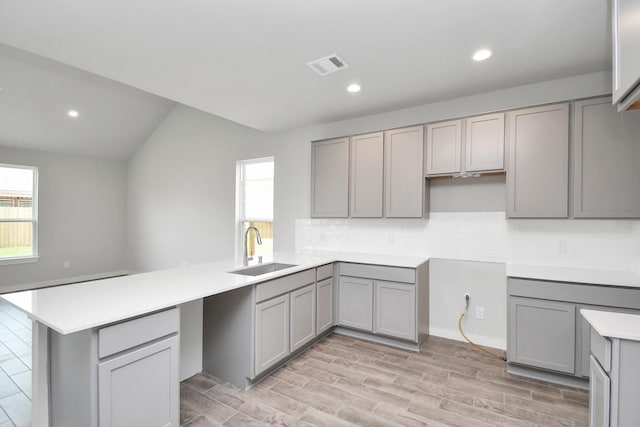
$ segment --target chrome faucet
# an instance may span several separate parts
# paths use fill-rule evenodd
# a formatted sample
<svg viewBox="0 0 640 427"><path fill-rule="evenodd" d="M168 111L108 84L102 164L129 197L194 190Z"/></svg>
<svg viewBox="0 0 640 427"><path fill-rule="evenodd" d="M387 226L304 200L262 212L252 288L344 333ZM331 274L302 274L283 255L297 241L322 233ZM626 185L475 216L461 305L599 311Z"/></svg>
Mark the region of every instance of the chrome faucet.
<svg viewBox="0 0 640 427"><path fill-rule="evenodd" d="M251 229L255 230L257 243L260 245L262 244L262 241L259 230L254 226L249 226L246 230L244 236L244 254L243 252L245 262L252 260L253 257L249 257L248 254L248 234Z"/></svg>

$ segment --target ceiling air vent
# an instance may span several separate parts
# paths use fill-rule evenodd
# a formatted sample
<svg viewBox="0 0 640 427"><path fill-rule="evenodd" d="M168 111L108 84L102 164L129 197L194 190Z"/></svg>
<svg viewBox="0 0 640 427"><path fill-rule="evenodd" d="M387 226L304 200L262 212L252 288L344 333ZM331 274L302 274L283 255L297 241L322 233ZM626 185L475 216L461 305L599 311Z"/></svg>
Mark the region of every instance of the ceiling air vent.
<svg viewBox="0 0 640 427"><path fill-rule="evenodd" d="M338 71L342 69L348 68L348 64L337 55L333 54L307 63L307 65L315 71L321 76L329 74Z"/></svg>

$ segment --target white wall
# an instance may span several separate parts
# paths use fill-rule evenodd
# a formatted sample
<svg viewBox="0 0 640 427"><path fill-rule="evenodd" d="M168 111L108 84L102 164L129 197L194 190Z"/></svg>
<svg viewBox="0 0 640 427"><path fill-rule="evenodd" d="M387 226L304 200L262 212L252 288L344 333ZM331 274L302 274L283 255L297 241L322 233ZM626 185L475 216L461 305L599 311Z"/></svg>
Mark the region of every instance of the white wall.
<svg viewBox="0 0 640 427"><path fill-rule="evenodd" d="M236 161L249 158L264 157L261 153L260 133L204 112L183 106L177 106L128 163L127 224L127 239L128 266L131 270L141 272L177 267L184 263L193 264L234 257ZM181 356L180 378L185 379L202 370L202 300L181 305Z"/></svg>
<svg viewBox="0 0 640 427"><path fill-rule="evenodd" d="M122 161L97 159L0 146L0 162L5 163L35 166L39 168L38 204L39 210L38 245L40 258L36 263L5 265L1 266L0 283L0 292L41 286L119 273L125 269L125 242L126 164ZM70 268L64 269L64 261L70 261Z"/></svg>
<svg viewBox="0 0 640 427"><path fill-rule="evenodd" d="M183 260L192 263L234 256L235 160L271 156L275 156L275 186L274 229L276 250L319 249L424 255L432 257L498 263L512 262L543 263L592 267L593 259L601 259L608 268L635 269L640 255L639 228L635 221L566 221L544 220L505 221L504 212L433 212L429 220L309 220L310 168L310 141L435 121L494 111L600 95L609 93L610 79L605 72L535 84L360 118L268 135L257 132L187 107L177 107L129 163L128 206L129 266L136 270L152 270L180 265ZM457 270L444 262L429 285L442 306L459 306L459 290L450 284L456 279ZM469 324L470 336L487 344L500 346L506 339L504 327L491 322ZM457 337L457 325L433 309L432 325L439 325L439 334ZM506 312L506 298L487 298L485 310L488 317ZM484 282L504 283L504 273L499 268L486 270ZM557 256L549 252L557 247L557 236L566 241L567 253ZM493 182L489 191L495 196L501 183ZM500 203L495 200L477 210L484 211ZM479 285L479 297L484 294L484 285Z"/></svg>
<svg viewBox="0 0 640 427"><path fill-rule="evenodd" d="M276 173L285 184L288 197L276 196L276 243L279 248L352 251L400 254L414 254L432 257L485 262L559 265L577 267L628 270L640 269L640 247L637 221L581 220L506 220L503 212L483 212L499 204L495 199L502 184L495 182L484 190L492 199L475 212L444 212L443 206L453 206L452 199L445 200L454 190L459 194L465 194L466 189L438 187L432 195L432 203L440 212L432 212L430 220L309 220L309 174L307 170L300 172L294 166L308 163L310 155L309 141L386 129L495 111L608 94L611 90L608 73L596 73L535 84L319 126L311 127L270 137L275 154L283 160L276 167ZM438 298L432 300L432 326L438 334L460 339L455 322L438 308L459 306L461 290L455 285L460 273L451 265L443 264L431 278L430 289ZM480 325L470 321L470 336L487 345L503 346L506 341L505 327L486 321ZM487 298L485 310L488 316L506 312L506 298ZM504 274L490 269L485 275L485 284L493 276L498 287L504 282ZM493 295L487 286L480 285L479 294ZM468 205L462 203L456 210L469 211Z"/></svg>

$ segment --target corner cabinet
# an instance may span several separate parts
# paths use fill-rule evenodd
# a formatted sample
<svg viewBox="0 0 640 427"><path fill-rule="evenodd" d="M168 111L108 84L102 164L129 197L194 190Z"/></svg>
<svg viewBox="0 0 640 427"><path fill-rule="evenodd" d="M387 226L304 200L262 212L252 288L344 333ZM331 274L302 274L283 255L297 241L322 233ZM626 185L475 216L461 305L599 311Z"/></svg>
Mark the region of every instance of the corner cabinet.
<svg viewBox="0 0 640 427"><path fill-rule="evenodd" d="M638 16L640 12L640 0L611 0L612 7L613 69L613 104L618 106L618 111L633 109L640 109L640 56L637 51L640 44L640 27L638 23Z"/></svg>
<svg viewBox="0 0 640 427"><path fill-rule="evenodd" d="M640 144L640 111L621 114L611 104L609 97L576 102L574 106L574 139L573 162L574 179L573 194L573 213L576 218L640 218Z"/></svg>
<svg viewBox="0 0 640 427"><path fill-rule="evenodd" d="M508 145L509 157L507 176L507 216L511 218L568 218L568 185L569 127L569 105L565 103L508 112Z"/></svg>
<svg viewBox="0 0 640 427"><path fill-rule="evenodd" d="M349 137L311 143L311 217L326 217L347 218L349 213Z"/></svg>
<svg viewBox="0 0 640 427"><path fill-rule="evenodd" d="M50 375L50 425L117 427L135 425L179 426L179 308L167 310L100 328L63 335L51 330L49 339Z"/></svg>
<svg viewBox="0 0 640 427"><path fill-rule="evenodd" d="M393 267L389 266L349 263L339 263L338 268L339 272L337 332L343 334L372 340L412 350L418 349L424 337L428 335L428 268L426 263L414 268Z"/></svg>
<svg viewBox="0 0 640 427"><path fill-rule="evenodd" d="M425 210L425 193L426 189L423 169L424 135L423 126L391 130L384 133L384 182L385 204L385 217L418 218L423 217Z"/></svg>

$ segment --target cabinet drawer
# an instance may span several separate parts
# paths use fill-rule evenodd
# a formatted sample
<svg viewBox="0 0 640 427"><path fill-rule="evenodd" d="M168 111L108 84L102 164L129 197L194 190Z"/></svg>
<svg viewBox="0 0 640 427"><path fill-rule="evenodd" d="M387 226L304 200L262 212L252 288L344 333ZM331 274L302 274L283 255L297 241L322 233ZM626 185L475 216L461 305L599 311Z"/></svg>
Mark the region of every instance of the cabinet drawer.
<svg viewBox="0 0 640 427"><path fill-rule="evenodd" d="M610 372L611 368L611 342L607 337L603 337L599 334L591 327L590 346L591 352L606 372Z"/></svg>
<svg viewBox="0 0 640 427"><path fill-rule="evenodd" d="M173 308L168 310L116 324L108 327L102 328L98 330L98 356L102 358L174 333L179 331L180 318L178 308Z"/></svg>
<svg viewBox="0 0 640 427"><path fill-rule="evenodd" d="M258 303L274 297L280 295L287 293L296 289L314 282L316 275L315 268L303 271L256 285L256 302Z"/></svg>
<svg viewBox="0 0 640 427"><path fill-rule="evenodd" d="M346 263L340 263L340 275L344 276L361 277L365 278L389 281L409 283L415 284L416 280L415 269L399 267L393 267L377 265Z"/></svg>
<svg viewBox="0 0 640 427"><path fill-rule="evenodd" d="M316 273L316 281L320 281L327 278L331 277L333 274L334 268L334 264L329 264L327 265L321 266L317 268Z"/></svg>

